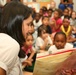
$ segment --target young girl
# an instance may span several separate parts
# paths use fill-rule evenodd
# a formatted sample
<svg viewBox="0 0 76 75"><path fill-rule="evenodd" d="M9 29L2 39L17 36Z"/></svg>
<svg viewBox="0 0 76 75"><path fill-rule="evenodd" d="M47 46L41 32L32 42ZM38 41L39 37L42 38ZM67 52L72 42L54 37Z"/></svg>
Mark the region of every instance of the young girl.
<svg viewBox="0 0 76 75"><path fill-rule="evenodd" d="M39 13L37 13L36 12L35 17L33 21L34 26L35 30L36 32L37 30L37 29L42 23L41 19L39 18L41 17Z"/></svg>
<svg viewBox="0 0 76 75"><path fill-rule="evenodd" d="M71 35L72 31L72 26L71 28L70 23L69 16L65 16L63 20L63 25L61 27L61 31L65 33L67 37L68 36Z"/></svg>
<svg viewBox="0 0 76 75"><path fill-rule="evenodd" d="M53 20L55 23L54 28L55 32L59 32L60 30L60 28L62 24L62 19L60 18L61 16L61 10L60 9L56 9L54 12L53 18L49 21Z"/></svg>
<svg viewBox="0 0 76 75"><path fill-rule="evenodd" d="M64 8L63 14L61 18L63 20L65 16L69 16L69 11L67 7L65 10Z"/></svg>
<svg viewBox="0 0 76 75"><path fill-rule="evenodd" d="M42 19L42 25L43 25L48 29L48 33L51 34L52 33L51 28L49 25L50 25L49 18L48 16L43 16Z"/></svg>
<svg viewBox="0 0 76 75"><path fill-rule="evenodd" d="M51 46L52 45L52 41L51 38L50 38L48 33L47 32L47 28L43 25L41 25L38 29L38 38L37 38L35 46L36 50L47 50L49 45Z"/></svg>
<svg viewBox="0 0 76 75"><path fill-rule="evenodd" d="M27 60L31 61L33 56L34 56L35 52L33 49L32 44L33 46L33 37L29 32L25 38L26 39L24 43L23 44L22 50L24 51L27 56L29 52L30 54L30 55Z"/></svg>
<svg viewBox="0 0 76 75"><path fill-rule="evenodd" d="M67 42L67 38L65 34L66 33L61 32L57 32L54 37L54 42L53 40L54 45L51 46L48 50L49 52L54 53L59 52L56 50L63 49L68 49L73 48L73 45L69 43L65 43Z"/></svg>
<svg viewBox="0 0 76 75"><path fill-rule="evenodd" d="M70 20L70 25L74 27L75 29L76 25L76 12L74 11L73 10Z"/></svg>
<svg viewBox="0 0 76 75"><path fill-rule="evenodd" d="M63 20L63 25L61 27L61 31L65 33L67 37L67 42L72 43L74 43L76 40L73 36L72 38L72 33L73 29L71 25L70 27L70 21L68 16L65 16Z"/></svg>

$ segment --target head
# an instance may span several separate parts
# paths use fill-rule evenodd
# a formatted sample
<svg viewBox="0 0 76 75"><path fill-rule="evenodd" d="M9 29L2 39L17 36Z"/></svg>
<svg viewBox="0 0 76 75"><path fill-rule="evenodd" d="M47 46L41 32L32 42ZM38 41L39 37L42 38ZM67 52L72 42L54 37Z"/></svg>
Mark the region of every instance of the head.
<svg viewBox="0 0 76 75"><path fill-rule="evenodd" d="M41 14L37 13L36 12L35 17L36 22L38 22L40 19L40 15Z"/></svg>
<svg viewBox="0 0 76 75"><path fill-rule="evenodd" d="M71 16L71 15L73 11L74 10L70 7L67 7L67 8L69 11L69 16Z"/></svg>
<svg viewBox="0 0 76 75"><path fill-rule="evenodd" d="M63 49L66 43L67 38L66 37L65 33L61 32L57 32L54 37L54 45L55 45L57 49Z"/></svg>
<svg viewBox="0 0 76 75"><path fill-rule="evenodd" d="M51 17L53 12L54 11L50 8L49 10L48 8L48 16Z"/></svg>
<svg viewBox="0 0 76 75"><path fill-rule="evenodd" d="M43 13L44 15L47 11L47 7L45 6L42 7Z"/></svg>
<svg viewBox="0 0 76 75"><path fill-rule="evenodd" d="M42 7L39 11L40 16L43 16L43 10Z"/></svg>
<svg viewBox="0 0 76 75"><path fill-rule="evenodd" d="M50 7L53 9L57 8L56 7L56 5L55 1L53 1L50 3Z"/></svg>
<svg viewBox="0 0 76 75"><path fill-rule="evenodd" d="M63 23L64 28L67 28L69 26L70 22L69 18L70 20L70 17L68 16L64 16Z"/></svg>
<svg viewBox="0 0 76 75"><path fill-rule="evenodd" d="M35 30L34 31L34 26L33 22L32 22L29 28L29 33L32 34L33 34Z"/></svg>
<svg viewBox="0 0 76 75"><path fill-rule="evenodd" d="M12 1L8 3L4 6L3 12L2 10L2 15L0 27L0 31L1 33L5 33L9 35L14 39L21 45L22 45L24 41L25 41L24 36L26 36L29 31L29 28L31 24L32 18L32 14L31 16L32 12L31 8L28 7L22 4L21 2L17 1Z"/></svg>
<svg viewBox="0 0 76 75"><path fill-rule="evenodd" d="M65 16L69 15L69 11L66 7L66 9L64 9L63 14Z"/></svg>
<svg viewBox="0 0 76 75"><path fill-rule="evenodd" d="M56 9L54 12L54 18L57 19L61 17L62 16L62 12L61 9Z"/></svg>
<svg viewBox="0 0 76 75"><path fill-rule="evenodd" d="M28 33L26 37L25 38L24 46L29 47L33 45L33 38L32 34Z"/></svg>
<svg viewBox="0 0 76 75"><path fill-rule="evenodd" d="M38 36L44 39L48 36L48 30L46 26L42 25L38 28Z"/></svg>
<svg viewBox="0 0 76 75"><path fill-rule="evenodd" d="M49 17L47 16L43 16L42 19L42 24L46 26L49 25Z"/></svg>
<svg viewBox="0 0 76 75"><path fill-rule="evenodd" d="M74 11L73 10L71 17L72 19L76 19L76 12Z"/></svg>

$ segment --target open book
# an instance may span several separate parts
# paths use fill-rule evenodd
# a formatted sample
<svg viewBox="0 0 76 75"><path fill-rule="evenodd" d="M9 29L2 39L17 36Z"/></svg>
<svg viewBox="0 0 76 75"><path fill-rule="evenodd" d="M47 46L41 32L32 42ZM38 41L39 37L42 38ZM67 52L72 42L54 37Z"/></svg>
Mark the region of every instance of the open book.
<svg viewBox="0 0 76 75"><path fill-rule="evenodd" d="M48 52L41 53L37 54L37 56L34 69L33 74L34 75L55 75L55 72L58 66L65 60L69 57L76 48L72 48L74 49L64 50L63 51L61 50L53 54L51 54Z"/></svg>

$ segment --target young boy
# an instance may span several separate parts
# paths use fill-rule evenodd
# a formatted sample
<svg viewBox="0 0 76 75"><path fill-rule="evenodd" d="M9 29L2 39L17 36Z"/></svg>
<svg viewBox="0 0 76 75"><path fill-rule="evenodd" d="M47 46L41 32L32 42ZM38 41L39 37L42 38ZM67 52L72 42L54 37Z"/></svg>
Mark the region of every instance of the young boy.
<svg viewBox="0 0 76 75"><path fill-rule="evenodd" d="M65 34L66 33L61 32L57 32L54 37L54 43L53 41L54 45L50 46L51 47L47 50L52 53L56 53L59 49L68 49L73 48L73 45L69 43L67 43L67 38Z"/></svg>

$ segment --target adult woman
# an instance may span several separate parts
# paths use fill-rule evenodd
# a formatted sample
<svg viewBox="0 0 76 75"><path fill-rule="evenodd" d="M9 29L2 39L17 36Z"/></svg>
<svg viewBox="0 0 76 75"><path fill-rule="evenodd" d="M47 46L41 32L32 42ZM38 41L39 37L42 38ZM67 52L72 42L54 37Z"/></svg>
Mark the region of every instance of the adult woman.
<svg viewBox="0 0 76 75"><path fill-rule="evenodd" d="M73 9L73 0L60 0L59 8L64 11L65 8L68 7L69 7Z"/></svg>
<svg viewBox="0 0 76 75"><path fill-rule="evenodd" d="M24 41L24 36L26 36L29 31L29 28L31 24L32 18L32 13L31 9L21 3L17 1L12 1L8 3L4 6L2 13L2 15L0 27L0 75L22 75L22 72L20 62L18 56L20 48L25 40Z"/></svg>

